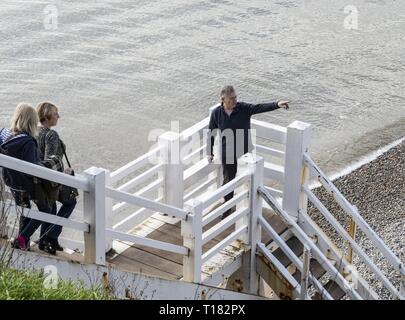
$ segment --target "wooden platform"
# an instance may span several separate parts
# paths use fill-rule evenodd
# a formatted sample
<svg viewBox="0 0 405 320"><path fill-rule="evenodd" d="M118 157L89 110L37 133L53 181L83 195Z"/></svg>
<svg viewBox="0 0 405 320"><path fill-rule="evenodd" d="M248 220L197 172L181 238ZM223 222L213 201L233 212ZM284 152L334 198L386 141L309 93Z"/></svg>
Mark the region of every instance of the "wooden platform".
<svg viewBox="0 0 405 320"><path fill-rule="evenodd" d="M182 255L168 252L152 248L136 245L129 246L122 244L128 248L112 257L107 261L117 267L124 270L152 275L169 279L181 279L183 276L183 259ZM178 245L182 245L183 240L181 236L180 221L166 222L171 219L169 218L156 214L130 233L135 234L141 234L150 231L146 236L148 238L171 243ZM278 216L268 209L264 208L263 215L276 231L281 234L287 228ZM245 251L240 246L234 245L224 249L221 253L225 258L218 260L226 262L226 255L231 259L235 259ZM231 226L217 237L213 239L203 246L203 254L234 231ZM203 266L203 279L211 276L211 274L221 267L216 260L216 266L209 265ZM267 243L271 240L267 235L263 235L263 242ZM209 229L211 225L218 223L219 218L209 224L205 229Z"/></svg>
<svg viewBox="0 0 405 320"><path fill-rule="evenodd" d="M183 277L183 257L182 255L148 247L130 244L122 241L114 241L114 249L118 248L118 252L107 255L107 264L115 267L121 270L155 276L166 279L179 280ZM131 234L143 236L148 238L179 245L183 244L180 222L176 219L158 214L155 214L142 224L129 232ZM229 261L234 261L246 251L244 247L234 243L227 247L219 254L203 265L202 272L202 277L203 281L222 268ZM263 215L265 218L279 234L283 233L287 228L280 218L269 209L263 207ZM71 261L78 263L84 263L84 255L68 250L70 252L57 252L56 257L59 259ZM203 246L203 254L234 231L234 227L230 227ZM48 254L39 250L37 245L31 242L31 251L45 256ZM261 240L267 244L270 242L270 237L264 232ZM218 218L205 227L204 231L220 221ZM219 203L211 208L212 211L222 203Z"/></svg>

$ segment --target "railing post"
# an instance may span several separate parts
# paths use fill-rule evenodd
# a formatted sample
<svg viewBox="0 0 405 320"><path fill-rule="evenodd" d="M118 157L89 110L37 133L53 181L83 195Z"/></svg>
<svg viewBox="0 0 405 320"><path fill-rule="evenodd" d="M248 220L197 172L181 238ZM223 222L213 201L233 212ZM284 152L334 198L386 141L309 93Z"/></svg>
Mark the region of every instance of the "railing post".
<svg viewBox="0 0 405 320"><path fill-rule="evenodd" d="M186 201L185 208L190 213L187 220L181 220L181 232L183 239L183 245L190 250L188 256L183 256L183 280L190 282L199 283L201 282L202 252L202 216L203 210L200 201L191 199L193 200Z"/></svg>
<svg viewBox="0 0 405 320"><path fill-rule="evenodd" d="M310 266L311 254L310 248L306 245L304 245L303 260L303 269L301 273L301 289L300 296L301 300L307 300L308 279L310 270Z"/></svg>
<svg viewBox="0 0 405 320"><path fill-rule="evenodd" d="M348 233L353 240L355 240L356 236L356 224L355 220L351 217L349 215L348 222ZM353 262L353 249L349 241L348 243L348 247L346 259L351 265Z"/></svg>
<svg viewBox="0 0 405 320"><path fill-rule="evenodd" d="M261 227L258 221L258 217L262 215L262 199L258 193L257 188L263 184L264 159L261 157L255 154L248 153L241 157L240 161L242 170L252 175L251 182L249 188L249 194L248 205L250 209L249 215L242 221L236 223L238 228L238 223L249 224L249 234L248 243L251 249L248 256L243 260L242 265L244 277L250 293L255 294L259 294L259 276L256 270L256 257L257 245L261 240Z"/></svg>
<svg viewBox="0 0 405 320"><path fill-rule="evenodd" d="M113 201L111 198L107 197L105 199L105 228L112 229L113 225ZM112 187L111 177L110 175L110 171L108 170L103 169L105 172L105 186L108 187ZM106 252L110 251L112 248L112 238L108 236L106 236L106 246L105 248Z"/></svg>
<svg viewBox="0 0 405 320"><path fill-rule="evenodd" d="M297 219L301 209L306 213L307 205L307 197L302 190L302 186L305 184L309 177L308 171L304 165L303 158L304 153L308 152L310 141L310 124L298 121L295 121L287 127L287 138L285 156L284 183L283 198L283 209L291 216Z"/></svg>
<svg viewBox="0 0 405 320"><path fill-rule="evenodd" d="M181 144L179 133L173 132L167 132L159 136L158 144L162 147L160 160L164 165L162 170L159 174L159 178L163 178L163 186L161 190L161 195L163 198L163 202L179 208L183 208L184 202L184 189L183 174L184 170L182 162L180 158Z"/></svg>
<svg viewBox="0 0 405 320"><path fill-rule="evenodd" d="M85 263L93 263L101 265L105 265L105 246L106 242L105 235L105 225L106 221L105 212L105 171L100 168L93 167L86 170L84 173L89 180L90 190L84 193L84 221L90 225L90 229L89 233L84 233L84 242L85 250L84 259Z"/></svg>

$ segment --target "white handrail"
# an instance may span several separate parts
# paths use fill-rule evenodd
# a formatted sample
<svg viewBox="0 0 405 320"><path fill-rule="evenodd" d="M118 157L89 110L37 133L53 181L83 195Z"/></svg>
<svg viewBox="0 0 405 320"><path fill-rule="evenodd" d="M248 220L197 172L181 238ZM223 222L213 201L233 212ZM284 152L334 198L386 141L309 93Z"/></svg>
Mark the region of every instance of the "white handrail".
<svg viewBox="0 0 405 320"><path fill-rule="evenodd" d="M212 248L202 255L201 259L203 264L207 261L213 256L219 252L248 231L248 226L244 225L232 233L227 237Z"/></svg>
<svg viewBox="0 0 405 320"><path fill-rule="evenodd" d="M246 215L250 212L248 208L240 208L232 214L202 234L202 242L203 246L205 244L230 227L230 226L234 224L244 216Z"/></svg>
<svg viewBox="0 0 405 320"><path fill-rule="evenodd" d="M309 189L307 186L304 186L304 191L308 198L318 209L321 213L335 229L345 240L349 242L351 246L356 253L381 281L392 294L400 299L400 294L396 288L392 284L388 279L378 268L363 250L351 236L347 232L333 216L329 211L313 193Z"/></svg>
<svg viewBox="0 0 405 320"><path fill-rule="evenodd" d="M257 245L258 248L264 255L276 268L290 284L294 292L298 295L301 291L301 287L300 285L292 275L280 262L270 251L264 244L260 242Z"/></svg>
<svg viewBox="0 0 405 320"><path fill-rule="evenodd" d="M85 191L89 191L89 183L87 179L79 175L73 176L50 169L31 163L18 159L1 154L0 155L0 166L31 175L37 177L58 183Z"/></svg>
<svg viewBox="0 0 405 320"><path fill-rule="evenodd" d="M272 155L280 158L284 158L285 156L285 152L283 151L268 147L263 145L257 144L255 144L256 152L256 153L260 153Z"/></svg>
<svg viewBox="0 0 405 320"><path fill-rule="evenodd" d="M11 205L12 210L10 212L16 213L17 215L21 214L23 216L33 219L61 226L88 233L90 228L89 224L87 223L75 221L71 219L62 217L47 213L42 212L38 210L31 208L32 209L24 208L15 205Z"/></svg>
<svg viewBox="0 0 405 320"><path fill-rule="evenodd" d="M190 192L184 196L184 202L185 202L193 197L199 192L204 191L202 190L207 190L212 184L216 183L217 179L217 177L215 176L213 176L199 186L194 189Z"/></svg>
<svg viewBox="0 0 405 320"><path fill-rule="evenodd" d="M208 163L208 159L202 159L202 160L195 164L185 170L183 175L184 185L184 189L186 190L200 180L204 178L210 173L214 171L220 167L220 164L212 163Z"/></svg>
<svg viewBox="0 0 405 320"><path fill-rule="evenodd" d="M293 218L282 209L279 204L267 190L263 187L259 187L258 191L267 203L275 210L291 229L291 230L295 235L302 243L305 243L309 246L315 257L323 266L328 273L335 276L335 280L339 286L353 298L359 300L363 299L361 297L353 288L348 282L336 269L331 263L324 255L321 251L312 241L308 236L298 225Z"/></svg>
<svg viewBox="0 0 405 320"><path fill-rule="evenodd" d="M303 263L286 244L285 242L262 216L258 216L258 221L260 224L271 237L274 241L281 249L291 261L298 269L301 272L303 272ZM334 300L318 280L311 274L309 274L309 278L318 291L322 296L328 300Z"/></svg>
<svg viewBox="0 0 405 320"><path fill-rule="evenodd" d="M209 117L207 117L202 120L194 125L186 129L180 133L180 137L182 141L186 141L195 134L197 133L201 133L204 129L208 127L209 119Z"/></svg>
<svg viewBox="0 0 405 320"><path fill-rule="evenodd" d="M202 199L201 200L202 203L204 208L209 206L211 205L243 184L250 181L251 177L251 174L244 174L239 176L238 176L226 184L217 189L216 191Z"/></svg>
<svg viewBox="0 0 405 320"><path fill-rule="evenodd" d="M203 144L202 146L193 151L189 154L184 157L182 161L184 162L182 163L186 163L190 161L191 158L192 160L195 156L200 155L201 152L206 148L206 144Z"/></svg>
<svg viewBox="0 0 405 320"><path fill-rule="evenodd" d="M158 203L154 201L140 196L136 196L128 193L116 190L106 186L106 196L112 198L116 200L127 202L134 205L144 207L148 209L174 216L180 219L186 219L188 213L185 211L169 205L165 204Z"/></svg>
<svg viewBox="0 0 405 320"><path fill-rule="evenodd" d="M236 195L231 199L223 204L219 207L205 215L202 220L203 226L203 227L207 225L209 223L214 220L226 211L232 208L235 204L239 202L243 199L248 198L249 194L249 190L246 190Z"/></svg>
<svg viewBox="0 0 405 320"><path fill-rule="evenodd" d="M148 209L143 207L137 210L131 214L115 224L112 228L113 230L118 231L122 231L117 229L122 227L125 224L129 224L130 220L133 226L134 224L134 222L132 220L136 219ZM156 202L160 202L163 198L164 197L159 197L153 200ZM129 227L128 230L133 228L134 227Z"/></svg>
<svg viewBox="0 0 405 320"><path fill-rule="evenodd" d="M140 157L130 162L111 173L111 183L115 183L120 180L124 178L128 175L139 169L144 166L150 163L151 163L149 158L154 156L161 151L161 146L158 146Z"/></svg>
<svg viewBox="0 0 405 320"><path fill-rule="evenodd" d="M286 143L287 132L287 128L278 125L272 124L254 119L252 119L251 122L251 126L253 130L256 130L256 134L257 136L265 139L272 140L278 143L285 145Z"/></svg>
<svg viewBox="0 0 405 320"><path fill-rule="evenodd" d="M138 196L148 197L149 195L157 190L161 187L163 183L163 179L158 179L140 190L134 193L133 194L133 195ZM124 210L130 206L127 202L122 202L115 204L113 207L113 214L116 214L121 211Z"/></svg>
<svg viewBox="0 0 405 320"><path fill-rule="evenodd" d="M367 236L380 251L384 256L390 263L393 268L401 274L401 276L405 276L405 270L403 264L395 255L385 244L382 240L367 223L358 213L355 207L353 207L341 193L320 169L313 161L308 154L304 154L304 160L311 170L316 173L316 175L321 183L328 191L332 193L334 198L346 213L351 216L358 226Z"/></svg>
<svg viewBox="0 0 405 320"><path fill-rule="evenodd" d="M156 240L128 234L120 232L115 231L111 229L106 229L107 234L114 239L118 239L123 241L127 241L135 244L149 247L170 252L179 254L184 255L188 255L188 248Z"/></svg>
<svg viewBox="0 0 405 320"><path fill-rule="evenodd" d="M157 165L156 165L139 175L129 181L117 188L117 190L126 192L134 188L144 181L153 176L157 173L163 168L163 164L159 164Z"/></svg>

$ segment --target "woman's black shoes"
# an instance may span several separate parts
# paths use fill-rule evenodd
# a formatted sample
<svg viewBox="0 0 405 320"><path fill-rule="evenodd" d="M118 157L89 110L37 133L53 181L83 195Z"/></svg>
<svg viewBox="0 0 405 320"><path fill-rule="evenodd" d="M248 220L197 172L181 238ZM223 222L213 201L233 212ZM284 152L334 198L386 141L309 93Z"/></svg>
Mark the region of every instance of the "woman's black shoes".
<svg viewBox="0 0 405 320"><path fill-rule="evenodd" d="M57 251L63 251L64 249L59 243L57 239L49 238L47 238L48 242L52 244L52 245L55 249Z"/></svg>
<svg viewBox="0 0 405 320"><path fill-rule="evenodd" d="M52 255L55 255L56 253L56 249L53 245L48 239L43 239L45 240L41 240L38 244L38 246L40 250Z"/></svg>

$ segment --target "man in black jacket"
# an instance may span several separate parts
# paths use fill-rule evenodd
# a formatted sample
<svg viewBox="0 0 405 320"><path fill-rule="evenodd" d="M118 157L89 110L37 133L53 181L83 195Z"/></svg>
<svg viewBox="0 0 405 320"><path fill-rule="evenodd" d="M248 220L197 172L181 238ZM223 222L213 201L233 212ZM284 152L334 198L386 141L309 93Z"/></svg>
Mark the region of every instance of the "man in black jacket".
<svg viewBox="0 0 405 320"><path fill-rule="evenodd" d="M221 160L223 172L223 185L235 178L237 171L237 159L244 154L253 151L253 145L251 140L250 129L251 126L250 121L252 115L270 111L280 108L289 109L288 101L283 100L275 102L260 104L250 104L242 102L238 102L234 88L231 86L225 86L221 91L221 105L212 111L209 122L209 128L207 143L207 157L209 162L213 162L213 148L216 134L218 129L220 134L221 144ZM225 202L229 200L233 197L233 191L224 197ZM230 210L222 216L223 218L230 214Z"/></svg>

